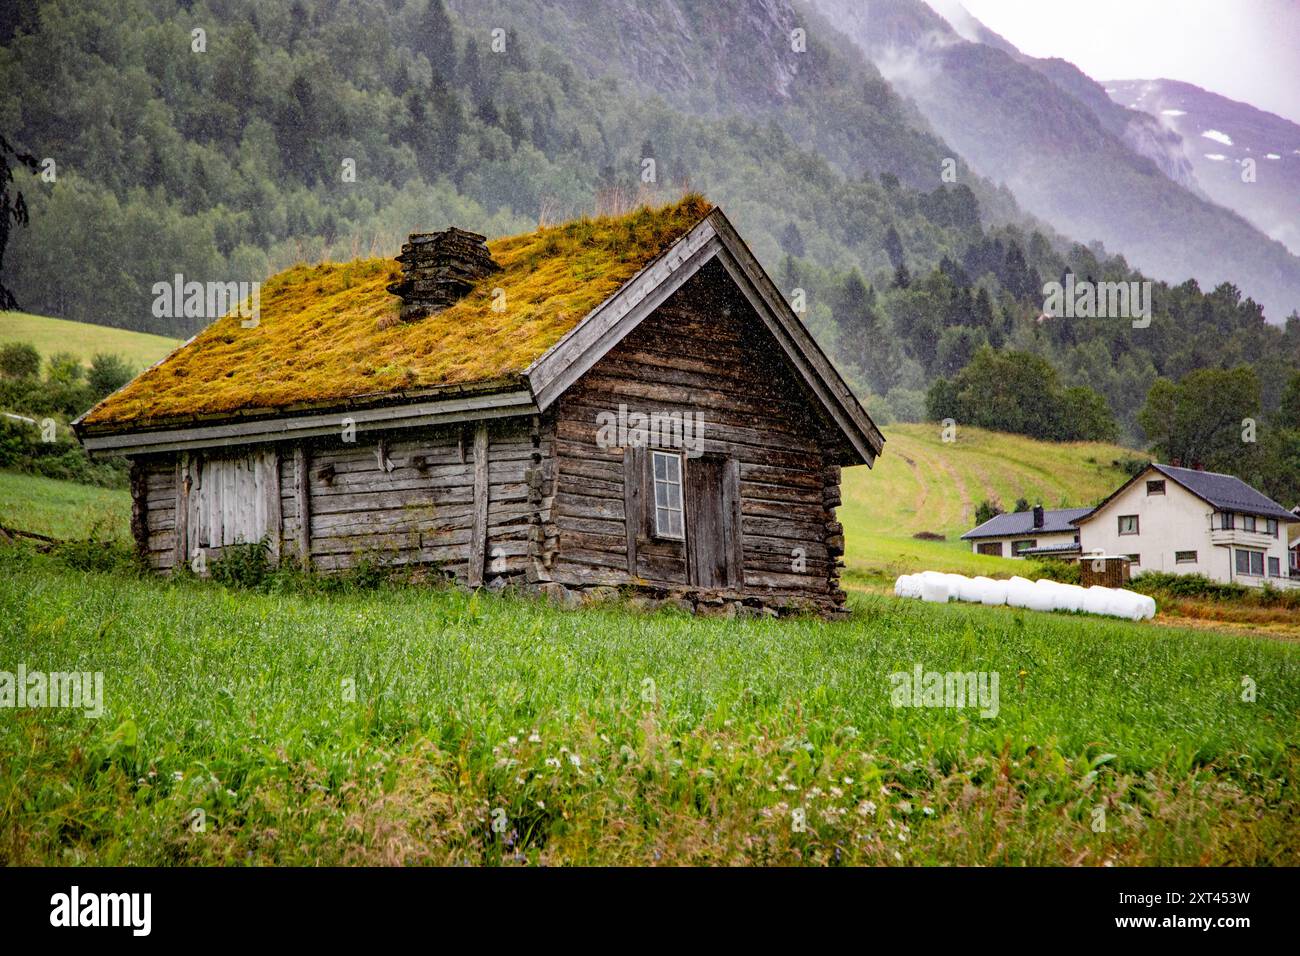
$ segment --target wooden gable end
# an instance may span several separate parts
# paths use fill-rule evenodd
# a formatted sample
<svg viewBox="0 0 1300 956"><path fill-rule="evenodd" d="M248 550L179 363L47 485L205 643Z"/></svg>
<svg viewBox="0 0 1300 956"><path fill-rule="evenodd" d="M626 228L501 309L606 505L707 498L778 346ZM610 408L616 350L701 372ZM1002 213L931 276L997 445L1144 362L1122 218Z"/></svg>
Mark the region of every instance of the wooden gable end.
<svg viewBox="0 0 1300 956"><path fill-rule="evenodd" d="M552 408L556 444L554 580L570 585L639 583L667 589L700 588L836 604L842 531L835 520L840 470L835 460L853 453L720 262L706 264L567 388ZM679 455L685 534L679 539L656 528L655 452ZM649 443L639 445L635 429L643 422L651 422Z"/></svg>
<svg viewBox="0 0 1300 956"><path fill-rule="evenodd" d="M773 344L772 354L782 356L789 369L806 387L807 393L840 432L846 452L840 459L840 464L872 464L884 445L884 437L730 223L718 208L633 278L525 370L524 376L540 410L550 408L571 385L705 268L722 269L736 292L747 301L756 320L768 330Z"/></svg>

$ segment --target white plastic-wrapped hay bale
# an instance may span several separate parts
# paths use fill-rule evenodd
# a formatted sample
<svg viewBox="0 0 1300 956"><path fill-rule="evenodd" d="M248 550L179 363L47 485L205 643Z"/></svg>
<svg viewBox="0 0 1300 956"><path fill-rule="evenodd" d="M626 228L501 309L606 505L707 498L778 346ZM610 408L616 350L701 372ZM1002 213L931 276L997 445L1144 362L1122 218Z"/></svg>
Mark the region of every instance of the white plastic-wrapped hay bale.
<svg viewBox="0 0 1300 956"><path fill-rule="evenodd" d="M1084 597L1082 609L1087 613L1103 615L1107 613L1110 601L1110 595L1111 589L1097 585L1093 585L1087 589Z"/></svg>
<svg viewBox="0 0 1300 956"><path fill-rule="evenodd" d="M986 579L987 583L983 585L983 592L981 598L981 604L988 606L998 606L1006 604L1007 594L1007 582L1000 580Z"/></svg>
<svg viewBox="0 0 1300 956"><path fill-rule="evenodd" d="M1142 603L1137 594L1120 589L1110 589L1110 594L1105 613L1114 617L1135 620L1140 619L1143 610Z"/></svg>
<svg viewBox="0 0 1300 956"><path fill-rule="evenodd" d="M1035 590L1043 595L1047 606L1044 610L1062 610L1064 599L1063 586L1058 582L1048 579L1039 579L1034 582Z"/></svg>
<svg viewBox="0 0 1300 956"><path fill-rule="evenodd" d="M1154 599L1149 596L1125 589L1116 590L1117 595L1122 596L1117 602L1116 607L1122 606L1126 613L1122 615L1132 620L1144 620L1154 617L1156 607Z"/></svg>
<svg viewBox="0 0 1300 956"><path fill-rule="evenodd" d="M948 582L950 600L961 600L961 589L969 584L969 579L964 575L957 573L949 573L945 575Z"/></svg>
<svg viewBox="0 0 1300 956"><path fill-rule="evenodd" d="M1006 604L1014 607L1027 608L1033 600L1034 585L1029 580L1019 576L1014 576L1007 581Z"/></svg>
<svg viewBox="0 0 1300 956"><path fill-rule="evenodd" d="M1056 609L1064 611L1078 612L1084 610L1084 601L1086 593L1086 589L1078 585L1065 583L1058 583L1056 594L1057 600Z"/></svg>
<svg viewBox="0 0 1300 956"><path fill-rule="evenodd" d="M924 601L934 603L946 603L950 596L950 583L946 574L939 572L927 571L920 574L920 598Z"/></svg>
<svg viewBox="0 0 1300 956"><path fill-rule="evenodd" d="M1055 582L1047 581L1037 581L1029 584L1026 593L1024 607L1029 610L1040 611L1050 611L1054 609L1055 593Z"/></svg>
<svg viewBox="0 0 1300 956"><path fill-rule="evenodd" d="M894 590L896 596L902 598L913 598L919 596L919 584L916 580L916 576L909 574L903 574L896 579Z"/></svg>
<svg viewBox="0 0 1300 956"><path fill-rule="evenodd" d="M972 603L982 603L986 584L991 583L989 578L978 576L974 578L964 578L958 588L957 597L960 601Z"/></svg>

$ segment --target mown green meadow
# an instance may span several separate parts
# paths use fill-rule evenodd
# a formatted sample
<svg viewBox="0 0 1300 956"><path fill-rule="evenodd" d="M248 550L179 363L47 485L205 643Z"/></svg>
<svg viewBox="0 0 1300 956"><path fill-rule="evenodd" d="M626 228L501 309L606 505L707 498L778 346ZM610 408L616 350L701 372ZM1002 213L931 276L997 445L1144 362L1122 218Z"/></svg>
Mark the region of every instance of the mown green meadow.
<svg viewBox="0 0 1300 956"><path fill-rule="evenodd" d="M49 555L0 548L0 670L103 671L104 716L50 709L0 710L0 860L12 864L1115 864L1300 864L1300 815L1296 798L1300 658L1293 644L1078 617L857 596L848 621L696 619L665 611L644 615L616 606L563 611L520 597L344 580L329 588L276 577L259 590L235 590L205 581L148 579L80 547ZM925 670L998 672L1000 710L989 720L972 709L893 707L891 673ZM1243 676L1255 682L1256 700L1242 700Z"/></svg>

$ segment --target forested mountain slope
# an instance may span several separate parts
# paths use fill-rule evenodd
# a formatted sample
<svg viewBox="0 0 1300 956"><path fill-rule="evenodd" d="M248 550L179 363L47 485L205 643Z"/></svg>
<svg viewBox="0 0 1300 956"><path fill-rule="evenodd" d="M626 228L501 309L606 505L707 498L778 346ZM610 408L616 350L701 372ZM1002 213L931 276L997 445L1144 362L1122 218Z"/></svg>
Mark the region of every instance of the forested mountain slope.
<svg viewBox="0 0 1300 956"><path fill-rule="evenodd" d="M1229 280L1262 304L1272 321L1279 322L1300 306L1300 259L1234 212L1212 202L1197 188L1175 136L1152 117L1111 102L1101 87L1064 61L1031 59L997 44L968 42L921 0L811 0L813 5L853 38L898 90L913 99L932 126L983 175L1009 187L1020 203L1065 233L1085 241L1098 239L1152 276L1175 282L1191 277L1208 287Z"/></svg>

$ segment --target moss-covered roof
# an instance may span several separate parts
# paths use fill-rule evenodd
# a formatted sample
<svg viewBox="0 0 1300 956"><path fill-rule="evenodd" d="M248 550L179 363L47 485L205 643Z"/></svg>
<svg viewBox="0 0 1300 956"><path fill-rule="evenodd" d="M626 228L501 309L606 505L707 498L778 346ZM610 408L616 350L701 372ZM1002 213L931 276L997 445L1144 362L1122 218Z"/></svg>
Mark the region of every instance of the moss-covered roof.
<svg viewBox="0 0 1300 956"><path fill-rule="evenodd" d="M236 312L222 318L83 416L83 424L94 430L116 430L204 418L346 404L401 393L448 387L473 389L509 386L536 359L709 212L711 206L699 195L688 195L676 203L655 209L643 208L619 217L585 218L488 243L490 253L503 270L482 280L465 298L443 311L409 324L398 320L400 300L384 288L402 276L395 259L375 259L292 267L262 284L258 327L244 329ZM504 311L493 311L494 289L505 290Z"/></svg>

